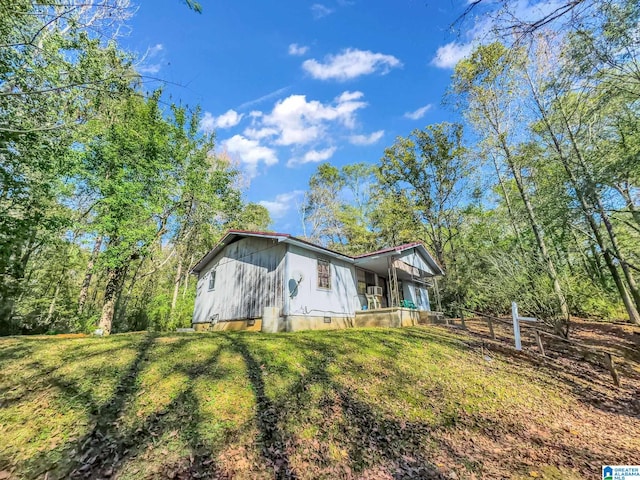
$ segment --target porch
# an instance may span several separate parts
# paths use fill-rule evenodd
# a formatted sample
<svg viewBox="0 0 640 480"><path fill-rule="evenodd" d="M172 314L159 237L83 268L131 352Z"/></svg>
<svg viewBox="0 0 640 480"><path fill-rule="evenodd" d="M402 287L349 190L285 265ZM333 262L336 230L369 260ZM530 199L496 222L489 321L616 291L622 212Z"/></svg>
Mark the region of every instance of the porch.
<svg viewBox="0 0 640 480"><path fill-rule="evenodd" d="M440 310L440 302L437 279L442 273L435 264L433 266L428 264L430 257L422 245L418 244L411 244L404 247L395 247L403 250L387 249L356 257L355 268L358 298L362 312L358 312L359 316L372 311L388 313L394 312L393 317L397 312L426 311L431 311L430 290L434 297L436 310ZM402 318L412 315L402 314Z"/></svg>
<svg viewBox="0 0 640 480"><path fill-rule="evenodd" d="M430 324L439 322L443 313L400 307L389 307L372 310L363 310L355 312L354 327L404 327Z"/></svg>

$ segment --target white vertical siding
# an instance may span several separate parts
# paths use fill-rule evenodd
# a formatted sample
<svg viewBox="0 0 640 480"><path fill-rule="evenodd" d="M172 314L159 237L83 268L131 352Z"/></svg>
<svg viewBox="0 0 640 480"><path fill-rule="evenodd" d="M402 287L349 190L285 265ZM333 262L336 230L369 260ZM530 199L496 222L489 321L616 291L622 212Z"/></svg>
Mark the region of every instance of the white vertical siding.
<svg viewBox="0 0 640 480"><path fill-rule="evenodd" d="M430 311L430 305L428 293L427 289L424 285L415 284L409 281L403 281L403 288L404 298L413 302L418 310Z"/></svg>
<svg viewBox="0 0 640 480"><path fill-rule="evenodd" d="M422 256L415 248L403 252L399 258L404 262L421 270L430 274L435 275L435 273Z"/></svg>
<svg viewBox="0 0 640 480"><path fill-rule="evenodd" d="M276 240L252 237L246 237L225 247L200 273L198 281L193 323L207 322L216 315L219 321L245 319L262 317L264 307L278 307L282 312L284 295L284 260L286 248ZM214 290L208 290L210 270L216 268L216 280Z"/></svg>
<svg viewBox="0 0 640 480"><path fill-rule="evenodd" d="M345 317L351 317L355 315L355 310L360 308L357 292L355 267L349 263L327 256L315 253L294 245L290 245L287 255L287 277L285 281L285 295L287 295L288 310L284 315L299 315ZM331 290L317 288L317 258L330 261L331 270ZM301 273L302 281L298 284Z"/></svg>

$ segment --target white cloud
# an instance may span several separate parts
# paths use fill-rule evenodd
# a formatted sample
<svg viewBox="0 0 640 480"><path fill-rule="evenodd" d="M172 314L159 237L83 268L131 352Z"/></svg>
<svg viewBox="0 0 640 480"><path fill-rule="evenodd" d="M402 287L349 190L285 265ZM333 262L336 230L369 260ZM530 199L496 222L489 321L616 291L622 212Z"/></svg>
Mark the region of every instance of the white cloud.
<svg viewBox="0 0 640 480"><path fill-rule="evenodd" d="M384 130L381 130L374 132L369 135L353 135L349 137L349 142L355 145L362 146L371 145L379 141L384 135Z"/></svg>
<svg viewBox="0 0 640 480"><path fill-rule="evenodd" d="M155 56L164 50L164 48L163 44L157 44L149 48L146 55L151 57Z"/></svg>
<svg viewBox="0 0 640 480"><path fill-rule="evenodd" d="M412 112L406 112L403 117L413 120L417 120L423 118L424 116L433 106L432 104L428 104L424 106L419 108Z"/></svg>
<svg viewBox="0 0 640 480"><path fill-rule="evenodd" d="M317 3L311 6L311 12L315 19L319 19L327 16L334 12L335 10L330 8L325 5Z"/></svg>
<svg viewBox="0 0 640 480"><path fill-rule="evenodd" d="M358 144L373 143L382 137L383 131L349 137L350 131L359 126L357 115L359 111L367 106L363 92L346 90L329 102L307 99L306 95L291 95L276 102L270 112L252 111L248 116L250 124L243 132L222 143L229 153L238 157L251 176L255 176L261 163L267 166L277 163L277 156L289 155L287 166L291 166L328 160L337 151L333 138L346 138ZM203 124L216 122L216 117L205 117Z"/></svg>
<svg viewBox="0 0 640 480"><path fill-rule="evenodd" d="M164 61L164 57L163 53L164 49L164 45L159 43L148 48L144 55L143 55L137 68L138 72L144 74L157 74L162 68Z"/></svg>
<svg viewBox="0 0 640 480"><path fill-rule="evenodd" d="M238 114L235 110L230 109L216 119L216 124L218 128L228 128L232 127L236 125L240 122L244 115L242 114Z"/></svg>
<svg viewBox="0 0 640 480"><path fill-rule="evenodd" d="M243 103L237 107L238 110L242 110L252 106L263 102L264 101L277 97L281 95L291 87L287 86L276 90L257 98ZM252 114L256 112L251 112Z"/></svg>
<svg viewBox="0 0 640 480"><path fill-rule="evenodd" d="M354 49L346 49L336 55L329 55L325 57L322 63L314 59L310 59L303 62L302 67L307 72L315 79L326 80L332 79L343 81L372 73L379 72L383 75L387 73L393 68L401 67L402 63L395 56Z"/></svg>
<svg viewBox="0 0 640 480"><path fill-rule="evenodd" d="M462 59L470 55L474 48L481 44L496 40L496 31L500 31L499 40L504 41L510 32L518 34L518 25L530 24L545 18L562 8L567 2L563 0L514 0L507 2L488 0L480 5L485 8L476 17L475 23L465 32L463 41L457 42L451 42L438 48L435 56L430 63L436 67L448 69L452 68ZM546 25L545 28L554 28L562 31L563 22L575 20L574 15L562 16ZM467 0L468 5L474 2Z"/></svg>
<svg viewBox="0 0 640 480"><path fill-rule="evenodd" d="M331 103L324 104L316 100L307 101L306 96L302 95L292 95L276 103L271 113L265 115L260 119L262 129L249 132L255 136L275 136L274 142L278 145L304 145L321 140L325 135L329 126L336 123L350 129L356 125L355 113L366 106L366 102L361 101L363 94L359 92L344 92Z"/></svg>
<svg viewBox="0 0 640 480"><path fill-rule="evenodd" d="M438 48L435 57L432 59L431 64L439 68L449 69L454 67L460 60L470 55L474 48L474 44L470 42L466 43L451 42Z"/></svg>
<svg viewBox="0 0 640 480"><path fill-rule="evenodd" d="M308 46L298 45L297 43L293 43L289 45L288 50L289 55L297 56L301 56L306 54L308 52L309 48Z"/></svg>
<svg viewBox="0 0 640 480"><path fill-rule="evenodd" d="M210 133L217 128L223 129L224 128L229 128L237 125L243 118L244 114L239 114L234 110L231 109L218 117L214 117L210 112L206 112L200 122L200 129L205 132Z"/></svg>
<svg viewBox="0 0 640 480"><path fill-rule="evenodd" d="M266 208L269 212L272 218L276 219L284 217L291 208L296 206L296 199L305 192L301 190L293 190L295 191L280 194L276 196L274 200L270 201L264 200L257 202Z"/></svg>
<svg viewBox="0 0 640 480"><path fill-rule="evenodd" d="M275 150L262 145L256 140L248 139L241 135L236 135L221 143L222 145L230 155L238 158L242 164L244 164L250 176L256 176L258 167L261 162L268 166L278 163L278 161Z"/></svg>
<svg viewBox="0 0 640 480"><path fill-rule="evenodd" d="M259 140L273 136L278 134L278 130L274 128L255 128L251 127L244 130L243 134L248 137L257 140Z"/></svg>
<svg viewBox="0 0 640 480"><path fill-rule="evenodd" d="M336 150L336 147L331 147L321 150L311 150L307 152L300 158L293 158L288 161L287 166L291 167L292 166L309 163L315 163L327 160L332 157Z"/></svg>

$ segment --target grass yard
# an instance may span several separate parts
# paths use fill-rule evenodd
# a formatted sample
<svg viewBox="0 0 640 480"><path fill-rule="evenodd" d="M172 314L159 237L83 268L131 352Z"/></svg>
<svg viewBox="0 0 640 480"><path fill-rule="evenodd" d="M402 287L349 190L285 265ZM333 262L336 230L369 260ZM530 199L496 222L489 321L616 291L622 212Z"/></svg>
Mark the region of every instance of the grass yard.
<svg viewBox="0 0 640 480"><path fill-rule="evenodd" d="M532 355L498 348L481 351L479 339L438 327L356 330L275 334L241 333L180 334L159 335L129 334L105 338L13 337L0 340L0 478L22 479L97 478L139 479L144 478L453 478L578 479L599 477L602 464L636 464L640 462L640 383L637 376L623 376L622 388L613 387L606 371L568 373L566 368L539 361Z"/></svg>

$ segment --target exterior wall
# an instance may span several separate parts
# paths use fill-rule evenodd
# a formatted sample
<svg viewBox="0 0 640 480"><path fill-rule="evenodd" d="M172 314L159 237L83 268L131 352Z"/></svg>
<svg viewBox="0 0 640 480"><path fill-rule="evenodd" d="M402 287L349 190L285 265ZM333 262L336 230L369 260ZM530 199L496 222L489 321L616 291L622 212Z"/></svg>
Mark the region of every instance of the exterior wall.
<svg viewBox="0 0 640 480"><path fill-rule="evenodd" d="M428 293L427 288L424 286L410 282L403 282L403 287L405 298L411 300L416 306L418 310L430 311L430 305Z"/></svg>
<svg viewBox="0 0 640 480"><path fill-rule="evenodd" d="M285 291L286 301L285 316L292 318L287 323L287 330L294 330L299 329L294 323L300 320L301 316L342 318L347 317L352 318L356 310L360 310L360 304L357 293L355 267L347 262L303 249L294 245L289 245L286 261L287 274ZM331 289L322 289L317 286L317 258L330 261L331 281Z"/></svg>
<svg viewBox="0 0 640 480"><path fill-rule="evenodd" d="M423 271L431 274L435 274L433 270L427 263L421 255L414 249L411 249L404 252L400 255L399 259L408 264L414 266L419 269Z"/></svg>
<svg viewBox="0 0 640 480"><path fill-rule="evenodd" d="M404 298L413 302L416 306L418 310L426 311L430 311L430 304L428 292L425 286L408 281L402 281Z"/></svg>
<svg viewBox="0 0 640 480"><path fill-rule="evenodd" d="M284 261L286 249L284 245L272 239L246 237L227 246L203 268L199 275L193 320L194 324L208 322L217 315L217 322L223 322L233 320L256 319L261 318L265 307L276 307L282 313L284 294ZM208 291L209 273L215 266L216 272L215 288ZM228 328L220 325L219 329Z"/></svg>

